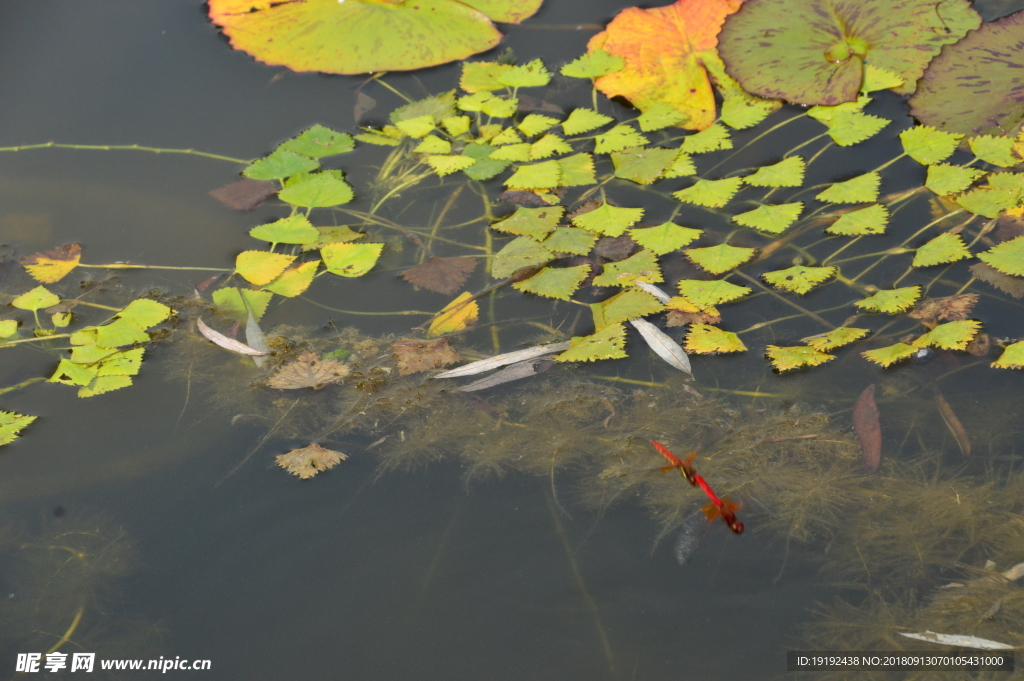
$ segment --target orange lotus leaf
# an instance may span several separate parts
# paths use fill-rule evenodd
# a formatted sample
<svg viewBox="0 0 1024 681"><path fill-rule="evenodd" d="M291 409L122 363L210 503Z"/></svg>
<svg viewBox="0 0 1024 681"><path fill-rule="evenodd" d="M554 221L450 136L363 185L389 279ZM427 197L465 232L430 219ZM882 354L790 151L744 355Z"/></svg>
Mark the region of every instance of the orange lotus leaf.
<svg viewBox="0 0 1024 681"><path fill-rule="evenodd" d="M643 111L660 102L668 103L690 117L679 125L688 129L703 130L714 122L716 115L714 94L704 63L709 60L720 61L717 52L718 35L726 17L739 9L744 0L679 0L672 5L650 9L628 8L619 13L602 33L595 35L588 44L588 51L602 49L626 60L625 69L596 79L596 86L609 97L622 96Z"/></svg>

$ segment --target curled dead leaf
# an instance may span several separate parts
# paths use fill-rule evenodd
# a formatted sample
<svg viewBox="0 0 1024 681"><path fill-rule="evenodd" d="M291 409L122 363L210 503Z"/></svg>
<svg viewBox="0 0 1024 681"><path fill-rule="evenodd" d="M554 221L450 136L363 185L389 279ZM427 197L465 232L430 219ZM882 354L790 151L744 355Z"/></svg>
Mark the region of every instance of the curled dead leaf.
<svg viewBox="0 0 1024 681"><path fill-rule="evenodd" d="M425 371L459 361L462 357L450 347L448 338L442 338L432 341L403 338L395 341L392 346L393 353L398 360L397 367L401 376Z"/></svg>
<svg viewBox="0 0 1024 681"><path fill-rule="evenodd" d="M315 443L305 447L293 450L285 454L278 455L275 460L279 466L285 469L290 473L304 479L308 479L325 470L329 469L348 458L347 454L327 449Z"/></svg>
<svg viewBox="0 0 1024 681"><path fill-rule="evenodd" d="M252 210L261 204L268 198L278 191L277 183L267 180L256 180L247 178L210 191L209 194L230 208L241 211L248 211Z"/></svg>
<svg viewBox="0 0 1024 681"><path fill-rule="evenodd" d="M400 276L410 283L428 290L450 296L454 294L466 281L477 265L476 259L467 257L458 257L446 258L432 257L428 261L402 272Z"/></svg>
<svg viewBox="0 0 1024 681"><path fill-rule="evenodd" d="M852 418L855 432L860 442L863 468L866 474L872 475L879 470L881 459L881 448L882 444L879 413L875 400L875 384L870 384L860 395L853 408Z"/></svg>
<svg viewBox="0 0 1024 681"><path fill-rule="evenodd" d="M968 293L942 297L925 299L916 305L915 309L909 313L910 317L921 320L926 326L933 327L939 320L952 321L968 319L970 313L979 298L978 294Z"/></svg>
<svg viewBox="0 0 1024 681"><path fill-rule="evenodd" d="M82 248L80 244L69 244L52 250L37 253L19 258L18 262L22 264L33 278L43 283L56 283L79 264Z"/></svg>
<svg viewBox="0 0 1024 681"><path fill-rule="evenodd" d="M666 315L666 327L677 327L692 323L719 324L722 320L721 316L710 314L705 312L691 313L685 312L678 310L669 310Z"/></svg>
<svg viewBox="0 0 1024 681"><path fill-rule="evenodd" d="M306 350L290 362L279 367L267 383L270 387L278 389L296 389L309 387L315 389L319 389L329 384L337 383L350 372L350 368L346 365L333 359L322 359L316 353Z"/></svg>
<svg viewBox="0 0 1024 681"><path fill-rule="evenodd" d="M203 336L217 345L227 350L240 354L251 356L262 356L268 353L258 350L214 330L204 323L201 318L197 318L197 325L198 329ZM234 324L236 334L237 333L238 323Z"/></svg>

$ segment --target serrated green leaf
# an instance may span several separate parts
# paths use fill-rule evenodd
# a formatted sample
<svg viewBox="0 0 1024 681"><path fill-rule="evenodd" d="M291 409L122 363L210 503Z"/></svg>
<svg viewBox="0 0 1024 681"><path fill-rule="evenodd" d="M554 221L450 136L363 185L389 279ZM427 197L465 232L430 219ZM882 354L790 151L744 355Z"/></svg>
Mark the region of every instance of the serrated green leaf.
<svg viewBox="0 0 1024 681"><path fill-rule="evenodd" d="M596 183L594 163L592 155L588 153L578 153L573 155L557 159L561 172L560 186L565 187L578 186Z"/></svg>
<svg viewBox="0 0 1024 681"><path fill-rule="evenodd" d="M29 291L14 298L10 304L17 308L27 310L35 311L56 305L60 302L60 298L41 285Z"/></svg>
<svg viewBox="0 0 1024 681"><path fill-rule="evenodd" d="M384 135L377 132L369 132L355 135L355 139L368 144L383 146L397 146L401 143L400 139Z"/></svg>
<svg viewBox="0 0 1024 681"><path fill-rule="evenodd" d="M278 193L278 198L290 204L302 207L329 207L350 202L354 196L352 188L342 177L341 171L329 170L320 173L310 174L303 181L287 186Z"/></svg>
<svg viewBox="0 0 1024 681"><path fill-rule="evenodd" d="M991 366L996 368L1013 369L1019 369L1024 368L1024 341L1020 341L1006 346L1002 354Z"/></svg>
<svg viewBox="0 0 1024 681"><path fill-rule="evenodd" d="M972 152L980 159L991 164L1004 167L1014 167L1022 162L1013 152L1015 142L1013 138L1003 136L981 135L969 138L968 142Z"/></svg>
<svg viewBox="0 0 1024 681"><path fill-rule="evenodd" d="M147 333L131 321L127 319L116 319L97 328L96 345L102 348L115 348L131 344L148 342L150 339Z"/></svg>
<svg viewBox="0 0 1024 681"><path fill-rule="evenodd" d="M1008 172L991 172L986 179L989 186L994 189L1003 189L1024 190L1024 174Z"/></svg>
<svg viewBox="0 0 1024 681"><path fill-rule="evenodd" d="M497 161L514 162L524 162L530 160L531 143L518 143L516 144L509 144L498 148L490 154L490 159Z"/></svg>
<svg viewBox="0 0 1024 681"><path fill-rule="evenodd" d="M467 133L471 128L472 120L469 116L461 115L459 116L450 116L442 119L440 122L446 131L453 137L458 137Z"/></svg>
<svg viewBox="0 0 1024 681"><path fill-rule="evenodd" d="M550 160L532 164L519 166L513 175L506 180L504 184L511 189L550 189L560 185L561 177L561 167L558 161Z"/></svg>
<svg viewBox="0 0 1024 681"><path fill-rule="evenodd" d="M666 178L674 178L695 175L697 171L690 155L680 150L677 154L673 163L662 175Z"/></svg>
<svg viewBox="0 0 1024 681"><path fill-rule="evenodd" d="M885 206L881 204L875 204L867 207L849 212L844 214L825 230L828 234L851 236L876 235L884 233L888 222L888 212Z"/></svg>
<svg viewBox="0 0 1024 681"><path fill-rule="evenodd" d="M762 187L799 187L803 182L805 167L805 160L799 156L792 156L772 165L762 167L752 174L743 178L748 185Z"/></svg>
<svg viewBox="0 0 1024 681"><path fill-rule="evenodd" d="M905 152L920 164L929 165L941 162L950 156L957 148L965 135L941 131L929 126L920 125L901 132L900 136Z"/></svg>
<svg viewBox="0 0 1024 681"><path fill-rule="evenodd" d="M768 344L766 348L766 356L772 363L775 370L779 372L789 371L804 367L814 367L834 359L834 355L829 355L814 348L805 346L783 347Z"/></svg>
<svg viewBox="0 0 1024 681"><path fill-rule="evenodd" d="M1001 212L1015 207L1020 203L1021 191L1017 189L997 189L979 188L963 193L955 199L960 206L969 212L991 218L997 218Z"/></svg>
<svg viewBox="0 0 1024 681"><path fill-rule="evenodd" d="M679 226L671 222L666 222L658 226L645 228L630 228L630 237L641 246L659 255L663 255L683 247L695 241L703 232L703 230Z"/></svg>
<svg viewBox="0 0 1024 681"><path fill-rule="evenodd" d="M590 265L581 265L576 267L560 268L554 268L546 267L532 277L513 284L513 288L525 292L562 300L568 300L590 273Z"/></svg>
<svg viewBox="0 0 1024 681"><path fill-rule="evenodd" d="M256 180L272 180L286 178L300 173L313 171L320 167L319 162L311 158L286 150L278 149L267 156L252 163L242 171L243 176Z"/></svg>
<svg viewBox="0 0 1024 681"><path fill-rule="evenodd" d="M621 56L611 54L603 50L598 49L589 52L579 57L563 67L559 72L564 76L576 78L596 78L614 73L625 67L625 61Z"/></svg>
<svg viewBox="0 0 1024 681"><path fill-rule="evenodd" d="M649 141L646 137L627 124L619 124L604 133L598 134L595 138L595 153L609 153L633 147L645 146Z"/></svg>
<svg viewBox="0 0 1024 681"><path fill-rule="evenodd" d="M554 134L548 133L530 146L530 160L537 160L549 157L555 154L564 154L572 151L572 147L565 142L562 138Z"/></svg>
<svg viewBox="0 0 1024 681"><path fill-rule="evenodd" d="M266 251L244 251L237 256L235 270L237 274L256 286L262 286L270 282L278 276L295 260L296 256L288 255Z"/></svg>
<svg viewBox="0 0 1024 681"><path fill-rule="evenodd" d="M981 322L970 319L953 321L938 325L930 331L914 341L913 346L917 348L932 346L949 350L964 350L977 333L981 326Z"/></svg>
<svg viewBox="0 0 1024 681"><path fill-rule="evenodd" d="M306 291L311 284L317 272L321 261L315 260L300 263L289 267L277 278L264 287L269 291L287 297L295 297Z"/></svg>
<svg viewBox="0 0 1024 681"><path fill-rule="evenodd" d="M1024 236L1020 236L1002 243L978 255L981 260L993 268L1004 274L1015 276L1024 276Z"/></svg>
<svg viewBox="0 0 1024 681"><path fill-rule="evenodd" d="M117 318L126 320L142 329L147 329L166 320L174 313L173 309L166 305L150 299L141 298L133 301L115 315Z"/></svg>
<svg viewBox="0 0 1024 681"><path fill-rule="evenodd" d="M545 264L554 258L554 254L529 236L520 236L507 244L495 255L491 263L491 273L494 278L503 279L508 277L520 269Z"/></svg>
<svg viewBox="0 0 1024 681"><path fill-rule="evenodd" d="M583 229L574 227L558 227L544 240L543 245L552 252L559 253L568 253L578 255L584 255L590 252L598 238L595 234Z"/></svg>
<svg viewBox="0 0 1024 681"><path fill-rule="evenodd" d="M689 118L687 114L669 104L662 102L658 102L645 111L638 117L637 121L642 132L651 132L681 123L686 122Z"/></svg>
<svg viewBox="0 0 1024 681"><path fill-rule="evenodd" d="M869 297L855 302L855 306L860 309L875 312L886 313L892 315L904 312L914 305L921 295L921 287L917 285L890 290L881 290Z"/></svg>
<svg viewBox="0 0 1024 681"><path fill-rule="evenodd" d="M112 376L116 375L127 376L133 376L139 373L143 359L145 348L141 347L114 353L105 358L96 365L96 376Z"/></svg>
<svg viewBox="0 0 1024 681"><path fill-rule="evenodd" d="M513 214L491 225L492 229L509 234L530 236L539 241L545 238L558 224L564 214L565 208L561 206L534 208L518 207Z"/></svg>
<svg viewBox="0 0 1024 681"><path fill-rule="evenodd" d="M460 87L467 92L474 93L488 93L495 90L503 89L507 87L498 80L500 76L514 67L509 64L494 62L475 62L463 61L462 66L462 73L460 79Z"/></svg>
<svg viewBox="0 0 1024 681"><path fill-rule="evenodd" d="M775 287L803 295L830 279L838 272L838 268L833 266L819 267L794 266L789 268L762 274L764 280Z"/></svg>
<svg viewBox="0 0 1024 681"><path fill-rule="evenodd" d="M625 328L621 323L608 325L589 336L570 338L570 348L553 359L560 362L585 361L594 361L604 359L622 358L627 356L623 349L625 341Z"/></svg>
<svg viewBox="0 0 1024 681"><path fill-rule="evenodd" d="M295 215L255 227L250 232L250 237L274 243L305 244L317 240L320 236L319 230L311 224L306 216L302 214Z"/></svg>
<svg viewBox="0 0 1024 681"><path fill-rule="evenodd" d="M418 139L424 137L436 128L435 116L428 114L402 120L395 121L395 125L401 132L410 137Z"/></svg>
<svg viewBox="0 0 1024 681"><path fill-rule="evenodd" d="M756 98L740 96L731 96L727 94L723 101L720 117L721 121L733 129L746 129L759 123L778 107L773 101Z"/></svg>
<svg viewBox="0 0 1024 681"><path fill-rule="evenodd" d="M869 172L845 181L833 183L830 187L818 194L815 198L821 201L832 203L863 203L877 200L881 178L877 172Z"/></svg>
<svg viewBox="0 0 1024 681"><path fill-rule="evenodd" d="M733 148L733 146L729 132L725 127L718 123L714 123L710 127L685 137L680 148L684 152L690 154L704 153L719 150L725 150Z"/></svg>
<svg viewBox="0 0 1024 681"><path fill-rule="evenodd" d="M699 179L694 185L672 193L677 200L707 207L723 207L736 194L744 182L743 178L736 177L716 180Z"/></svg>
<svg viewBox="0 0 1024 681"><path fill-rule="evenodd" d="M505 98L493 97L483 102L481 106L481 112L489 116L497 118L506 118L514 116L518 110L518 98Z"/></svg>
<svg viewBox="0 0 1024 681"><path fill-rule="evenodd" d="M364 243L360 244L344 243L336 243L324 246L320 250L322 258L328 271L336 275L351 278L362 276L371 270L379 259L384 243Z"/></svg>
<svg viewBox="0 0 1024 681"><path fill-rule="evenodd" d="M644 185L651 184L661 176L675 161L679 151L675 149L649 148L639 147L616 152L611 155L616 177L629 180Z"/></svg>
<svg viewBox="0 0 1024 681"><path fill-rule="evenodd" d="M453 90L434 96L429 96L399 107L391 111L388 118L396 125L402 121L420 119L429 116L434 120L439 120L455 114L455 91Z"/></svg>
<svg viewBox="0 0 1024 681"><path fill-rule="evenodd" d="M954 262L971 256L960 234L943 233L933 239L917 249L912 265L916 267L925 267Z"/></svg>
<svg viewBox="0 0 1024 681"><path fill-rule="evenodd" d="M593 279L593 286L632 286L634 281L639 280L654 283L662 282L663 280L656 254L651 251L645 249L621 261L605 263L601 274Z"/></svg>
<svg viewBox="0 0 1024 681"><path fill-rule="evenodd" d="M458 109L468 112L480 112L486 102L494 98L494 96L491 91L479 91L471 95L460 97L457 101L457 105ZM497 89L502 89L499 83Z"/></svg>
<svg viewBox="0 0 1024 681"><path fill-rule="evenodd" d="M92 382L96 377L98 373L98 366L93 366L76 363L68 359L61 359L55 371L47 380L47 382L69 385L85 386Z"/></svg>
<svg viewBox="0 0 1024 681"><path fill-rule="evenodd" d="M723 280L679 280L677 284L677 289L684 298L702 311L709 311L719 304L732 302L744 297L752 291L749 287L739 286Z"/></svg>
<svg viewBox="0 0 1024 681"><path fill-rule="evenodd" d="M501 146L502 145L519 144L523 143L523 139L515 129L510 127L511 128L506 128L490 139L490 144Z"/></svg>
<svg viewBox="0 0 1024 681"><path fill-rule="evenodd" d="M14 412L0 411L0 445L8 444L20 435L19 431L31 424L38 417L22 415Z"/></svg>
<svg viewBox="0 0 1024 681"><path fill-rule="evenodd" d="M636 319L665 310L664 305L651 295L639 289L629 288L602 302L590 305L595 321L595 328L601 328L631 319Z"/></svg>
<svg viewBox="0 0 1024 681"><path fill-rule="evenodd" d="M414 153L430 154L439 154L446 155L451 153L451 143L434 135L427 135L413 150Z"/></svg>
<svg viewBox="0 0 1024 681"><path fill-rule="evenodd" d="M250 309L257 322L261 319L267 308L273 296L272 292L229 287L219 289L213 292L212 296L214 304L219 312L230 319L244 324L247 320Z"/></svg>
<svg viewBox="0 0 1024 681"><path fill-rule="evenodd" d="M902 343L896 343L896 344L873 350L862 352L861 355L870 361L880 365L886 368L899 361L907 358L914 354L917 350L914 346Z"/></svg>
<svg viewBox="0 0 1024 681"><path fill-rule="evenodd" d="M320 158L350 152L355 148L351 135L335 131L317 123L296 137L281 144L279 148L312 158Z"/></svg>
<svg viewBox="0 0 1024 681"><path fill-rule="evenodd" d="M839 327L828 332L801 339L801 341L822 352L841 347L856 341L868 335L871 330L849 327Z"/></svg>
<svg viewBox="0 0 1024 681"><path fill-rule="evenodd" d="M92 381L88 386L81 387L77 393L78 397L90 397L106 393L132 385L132 378L129 376L116 376L99 376Z"/></svg>
<svg viewBox="0 0 1024 681"><path fill-rule="evenodd" d="M541 59L536 59L525 64L515 66L498 74L497 79L500 83L510 88L529 87L541 87L546 85L551 81L551 76Z"/></svg>
<svg viewBox="0 0 1024 681"><path fill-rule="evenodd" d="M581 227L595 233L613 237L617 237L621 235L630 227L638 222L643 216L644 208L630 208L614 206L605 203L596 209L572 218L572 223L576 226Z"/></svg>
<svg viewBox="0 0 1024 681"><path fill-rule="evenodd" d="M464 170L464 173L472 179L480 181L491 179L510 165L507 161L495 160L488 157L498 148L488 144L473 143L467 145L463 148L462 155L477 159L475 164Z"/></svg>
<svg viewBox="0 0 1024 681"><path fill-rule="evenodd" d="M461 170L467 170L477 164L477 160L467 156L459 155L430 155L425 158L427 163L435 172L439 176L443 177Z"/></svg>
<svg viewBox="0 0 1024 681"><path fill-rule="evenodd" d="M867 63L865 67L863 81L861 85L861 93L868 93L880 90L896 88L904 84L904 78L897 74L885 69Z"/></svg>
<svg viewBox="0 0 1024 681"><path fill-rule="evenodd" d="M927 175L925 186L934 193L941 196L960 193L966 189L976 180L985 174L983 170L961 166L953 166L946 164L936 164L928 166Z"/></svg>
<svg viewBox="0 0 1024 681"><path fill-rule="evenodd" d="M602 126L614 120L612 117L597 112L591 109L585 108L580 108L572 111L562 125L563 132L568 135L574 135L590 131Z"/></svg>
<svg viewBox="0 0 1024 681"><path fill-rule="evenodd" d="M686 249L684 252L690 260L712 274L720 274L735 268L751 259L756 253L756 249L732 246L724 244L711 247Z"/></svg>
<svg viewBox="0 0 1024 681"><path fill-rule="evenodd" d="M888 119L856 111L837 113L828 124L828 134L838 146L848 146L859 143L868 139L876 134L890 123Z"/></svg>
<svg viewBox="0 0 1024 681"><path fill-rule="evenodd" d="M797 202L770 206L761 206L751 211L737 215L732 218L738 224L771 234L781 234L796 221L803 209L803 202Z"/></svg>
<svg viewBox="0 0 1024 681"><path fill-rule="evenodd" d="M517 126L526 136L533 136L545 131L554 126L559 124L558 120L554 118L537 114L528 114Z"/></svg>
<svg viewBox="0 0 1024 681"><path fill-rule="evenodd" d="M746 347L735 333L725 331L717 327L702 323L695 323L690 325L685 342L685 348L687 352L699 354L729 353L747 351Z"/></svg>
<svg viewBox="0 0 1024 681"><path fill-rule="evenodd" d="M806 112L807 116L827 125L839 114L858 112L862 111L865 106L872 101L872 98L865 95L859 95L856 100L842 103L835 105L818 105L810 107Z"/></svg>

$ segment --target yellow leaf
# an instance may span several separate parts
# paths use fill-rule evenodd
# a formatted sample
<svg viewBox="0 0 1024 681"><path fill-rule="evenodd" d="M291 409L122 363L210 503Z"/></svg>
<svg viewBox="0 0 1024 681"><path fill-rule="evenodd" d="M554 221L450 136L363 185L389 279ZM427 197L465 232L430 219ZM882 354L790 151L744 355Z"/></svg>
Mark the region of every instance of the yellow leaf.
<svg viewBox="0 0 1024 681"><path fill-rule="evenodd" d="M257 286L264 286L278 277L297 257L265 251L244 251L237 256L236 263L236 272L251 283Z"/></svg>
<svg viewBox="0 0 1024 681"><path fill-rule="evenodd" d="M309 287L321 262L317 260L302 263L287 269L276 279L265 287L269 291L288 297L293 297L301 294Z"/></svg>
<svg viewBox="0 0 1024 681"><path fill-rule="evenodd" d="M56 283L79 264L81 253L81 244L69 244L53 250L33 254L19 259L31 276L42 283Z"/></svg>
<svg viewBox="0 0 1024 681"><path fill-rule="evenodd" d="M470 292L464 292L447 305L432 321L427 332L427 336L437 336L460 331L476 321L479 315L479 307Z"/></svg>
<svg viewBox="0 0 1024 681"><path fill-rule="evenodd" d="M690 329L686 337L686 350L693 353L706 354L736 352L747 351L746 347L735 333L728 332L708 324L700 323L691 324Z"/></svg>

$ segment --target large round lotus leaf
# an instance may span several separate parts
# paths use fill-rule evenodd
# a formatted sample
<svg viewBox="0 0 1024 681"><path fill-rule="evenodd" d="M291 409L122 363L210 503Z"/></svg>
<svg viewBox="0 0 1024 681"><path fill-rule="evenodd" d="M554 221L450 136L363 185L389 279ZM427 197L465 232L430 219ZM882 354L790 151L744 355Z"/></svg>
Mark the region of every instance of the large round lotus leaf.
<svg viewBox="0 0 1024 681"><path fill-rule="evenodd" d="M910 100L912 115L924 123L946 131L965 134L990 133L1014 129L1024 118L1024 12L1019 12L982 26L954 45L949 46L930 64L921 81L917 92Z"/></svg>
<svg viewBox="0 0 1024 681"><path fill-rule="evenodd" d="M502 37L484 11L499 17L529 15L540 0L519 3L512 0L475 0L469 4L453 0L315 0L273 3L262 0L209 0L209 16L228 36L233 46L268 64L285 66L293 70L348 74L376 71L410 70L462 59L495 46Z"/></svg>
<svg viewBox="0 0 1024 681"><path fill-rule="evenodd" d="M462 0L463 3L475 8L487 15L492 21L506 23L519 23L536 13L544 0Z"/></svg>
<svg viewBox="0 0 1024 681"><path fill-rule="evenodd" d="M747 91L762 97L783 99L806 105L833 105L856 100L862 82L865 62L902 76L905 84L896 90L903 94L911 92L930 61L944 45L954 43L981 23L979 15L971 9L967 0L748 0L741 9L727 19L719 38L719 51L729 72Z"/></svg>

